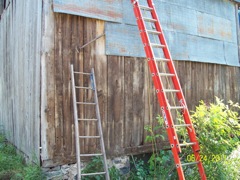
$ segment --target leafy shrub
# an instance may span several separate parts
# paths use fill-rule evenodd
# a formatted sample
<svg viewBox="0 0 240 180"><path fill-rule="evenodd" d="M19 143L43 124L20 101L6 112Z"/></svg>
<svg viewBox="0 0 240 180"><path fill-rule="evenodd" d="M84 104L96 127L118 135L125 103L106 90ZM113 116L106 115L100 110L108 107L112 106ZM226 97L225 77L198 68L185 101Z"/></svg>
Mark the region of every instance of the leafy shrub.
<svg viewBox="0 0 240 180"><path fill-rule="evenodd" d="M207 155L215 154L216 155L220 155L222 154L227 156L230 155L233 150L237 148L240 143L239 139L240 137L240 125L239 123L240 119L238 112L236 112L240 110L238 103L233 103L231 100L226 106L220 98L216 98L216 103L212 103L208 105L202 101L200 101L200 105L196 109L192 116L192 121L195 127L198 138L201 145L201 152Z"/></svg>
<svg viewBox="0 0 240 180"><path fill-rule="evenodd" d="M230 154L240 145L240 118L239 113L240 107L238 103L234 103L229 100L228 104L224 104L223 101L216 97L216 103L207 104L200 100L200 105L196 107L196 111L192 114L192 121L195 127L195 128L201 148L200 154L201 152L202 159L206 174L209 179L240 179L240 158L229 158Z"/></svg>
<svg viewBox="0 0 240 180"><path fill-rule="evenodd" d="M148 174L147 167L143 160L134 158L132 156L133 165L134 163L134 168L132 168L130 175L129 180L142 180L146 179Z"/></svg>
<svg viewBox="0 0 240 180"><path fill-rule="evenodd" d="M201 148L200 152L206 174L208 179L240 179L240 157L234 158L230 158L230 154L240 145L240 118L239 114L240 108L239 104L229 101L228 104L224 104L222 99L216 98L216 103L207 104L202 101L200 103L196 108L196 111L192 113L192 122L195 128ZM153 153L148 162L148 167L146 167L148 173L147 177L150 179L177 179L177 175L174 164L171 152L161 151L157 149L156 143L160 137L160 139L164 139L163 135L159 135L159 130L163 129L164 120L158 116L158 125L154 128L146 125L145 130L149 132L149 136L145 139L153 144ZM196 166L186 166L183 168L186 178L191 180L198 179L199 175ZM184 153L181 158L183 162L188 162L195 161L190 147L188 147L183 150ZM180 127L177 131L181 142L189 142L186 129ZM178 115L177 119L181 125L183 121L182 116Z"/></svg>

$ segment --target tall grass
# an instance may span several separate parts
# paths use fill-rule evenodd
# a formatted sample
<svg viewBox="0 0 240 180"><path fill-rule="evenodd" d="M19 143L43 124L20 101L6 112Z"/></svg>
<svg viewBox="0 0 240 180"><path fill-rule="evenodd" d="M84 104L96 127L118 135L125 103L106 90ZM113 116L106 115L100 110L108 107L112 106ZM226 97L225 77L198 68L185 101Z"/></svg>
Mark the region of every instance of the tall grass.
<svg viewBox="0 0 240 180"><path fill-rule="evenodd" d="M15 147L9 143L7 141L4 135L0 134L0 180L40 180L44 179L40 166L35 164L26 164L24 159L23 156L19 155L17 152Z"/></svg>

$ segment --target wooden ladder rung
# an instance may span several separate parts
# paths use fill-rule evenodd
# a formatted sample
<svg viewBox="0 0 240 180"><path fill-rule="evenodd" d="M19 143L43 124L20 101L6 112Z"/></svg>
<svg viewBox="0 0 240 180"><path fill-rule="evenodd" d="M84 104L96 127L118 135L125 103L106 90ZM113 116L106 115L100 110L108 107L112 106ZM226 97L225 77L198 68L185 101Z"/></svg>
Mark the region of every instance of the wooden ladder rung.
<svg viewBox="0 0 240 180"><path fill-rule="evenodd" d="M74 74L78 74L87 75L91 75L91 73L78 72L74 71Z"/></svg>
<svg viewBox="0 0 240 180"><path fill-rule="evenodd" d="M92 88L88 87L75 86L76 89L89 89L94 90Z"/></svg>
<svg viewBox="0 0 240 180"><path fill-rule="evenodd" d="M99 119L85 119L79 118L78 121L97 121Z"/></svg>
<svg viewBox="0 0 240 180"><path fill-rule="evenodd" d="M77 104L92 105L95 105L97 103L87 102L77 102Z"/></svg>
<svg viewBox="0 0 240 180"><path fill-rule="evenodd" d="M96 156L102 156L104 154L80 154L81 157L85 157Z"/></svg>
<svg viewBox="0 0 240 180"><path fill-rule="evenodd" d="M100 138L100 136L79 136L79 138Z"/></svg>
<svg viewBox="0 0 240 180"><path fill-rule="evenodd" d="M106 172L99 172L95 173L86 173L80 175L82 176L88 176L101 175L106 174Z"/></svg>

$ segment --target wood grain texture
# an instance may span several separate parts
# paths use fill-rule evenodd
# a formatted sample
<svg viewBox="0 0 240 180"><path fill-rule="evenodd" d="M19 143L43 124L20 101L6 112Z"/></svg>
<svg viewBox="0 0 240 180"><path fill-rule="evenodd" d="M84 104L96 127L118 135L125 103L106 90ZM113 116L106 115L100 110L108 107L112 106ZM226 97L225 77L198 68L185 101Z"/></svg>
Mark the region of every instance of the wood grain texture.
<svg viewBox="0 0 240 180"><path fill-rule="evenodd" d="M91 68L93 68L97 57L95 51L95 45L96 41L89 45L84 48L84 54L83 52L84 58L84 72L91 72ZM88 18L84 19L84 31L83 33L85 34L84 39L84 44L88 43L90 41L96 37L96 20L92 19L86 19ZM94 153L96 149L96 139L86 139L85 142L84 148L84 152ZM84 128L85 126L85 135L89 136L93 136L96 135L96 122L86 122ZM96 106L84 106L85 110L84 111L85 117L88 118L92 119L96 118L95 107ZM84 97L84 102L94 102L94 92L92 91L85 91L84 93L85 99ZM84 85L85 87L89 87L91 86L90 77L88 76L84 76Z"/></svg>
<svg viewBox="0 0 240 180"><path fill-rule="evenodd" d="M43 1L42 13L43 11L42 24L42 37L43 39L41 47L42 51L41 58L41 84L42 82L41 89L41 144L42 148L41 153L41 160L46 160L46 162L43 162L43 166L47 166L53 163L53 159L52 158L56 150L55 145L55 87L55 81L54 77L55 73L55 64L53 60L54 58L54 47L55 49L54 43L52 40L54 37L54 15L51 11L51 6L49 1Z"/></svg>
<svg viewBox="0 0 240 180"><path fill-rule="evenodd" d="M40 134L40 60L41 38L42 1L34 2L30 2L29 0L24 2L12 1L6 1L7 6L1 15L0 26L0 51L1 49L0 58L0 97L1 101L0 120L0 126L4 129L8 139L11 142L31 160L39 160Z"/></svg>
<svg viewBox="0 0 240 180"><path fill-rule="evenodd" d="M108 137L111 137L109 145L111 146L107 148L107 152L114 150L116 154L120 154L123 146L124 118L124 64L124 58L122 57L110 56L108 58L108 111Z"/></svg>
<svg viewBox="0 0 240 180"><path fill-rule="evenodd" d="M125 118L124 125L124 148L129 147L131 147L131 142L132 142L134 137L133 136L134 132L133 131L133 124L134 126L133 119L133 109L132 111L133 103L133 74L131 73L125 73L124 80L125 83L124 88L124 108L125 106L124 115L124 120ZM132 72L133 68L134 60L134 58L128 57L126 57L124 61L124 71L127 72Z"/></svg>

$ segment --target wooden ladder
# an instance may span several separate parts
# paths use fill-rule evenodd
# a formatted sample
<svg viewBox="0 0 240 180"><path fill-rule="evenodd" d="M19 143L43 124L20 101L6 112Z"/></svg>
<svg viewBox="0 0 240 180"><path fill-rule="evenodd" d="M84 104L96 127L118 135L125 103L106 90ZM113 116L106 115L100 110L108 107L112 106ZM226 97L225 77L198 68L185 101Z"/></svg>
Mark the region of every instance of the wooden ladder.
<svg viewBox="0 0 240 180"><path fill-rule="evenodd" d="M108 169L106 157L104 142L102 130L101 120L99 108L98 101L97 91L95 77L94 70L92 67L91 73L78 72L74 71L73 65L70 66L71 70L72 90L73 105L74 115L75 130L76 150L77 167L78 173L78 179L80 179L84 176L90 176L105 175L105 179L108 180L110 179ZM102 172L86 173L82 173L81 164L81 157L99 157L97 156L101 156L103 157L103 161L104 171ZM81 154L80 151L80 141L84 139L99 139L100 141L101 151L100 153L90 154ZM91 136L87 135L83 136L79 136L79 122L81 121L94 121L97 123L99 135L95 136ZM78 117L78 105L91 106L95 106L96 114L96 119L86 119L82 118L82 119ZM77 101L76 90L77 89L83 89L91 91L94 91L94 102L81 102ZM90 78L91 86L92 87L88 87L76 86L75 81L75 75L82 76L87 76Z"/></svg>

